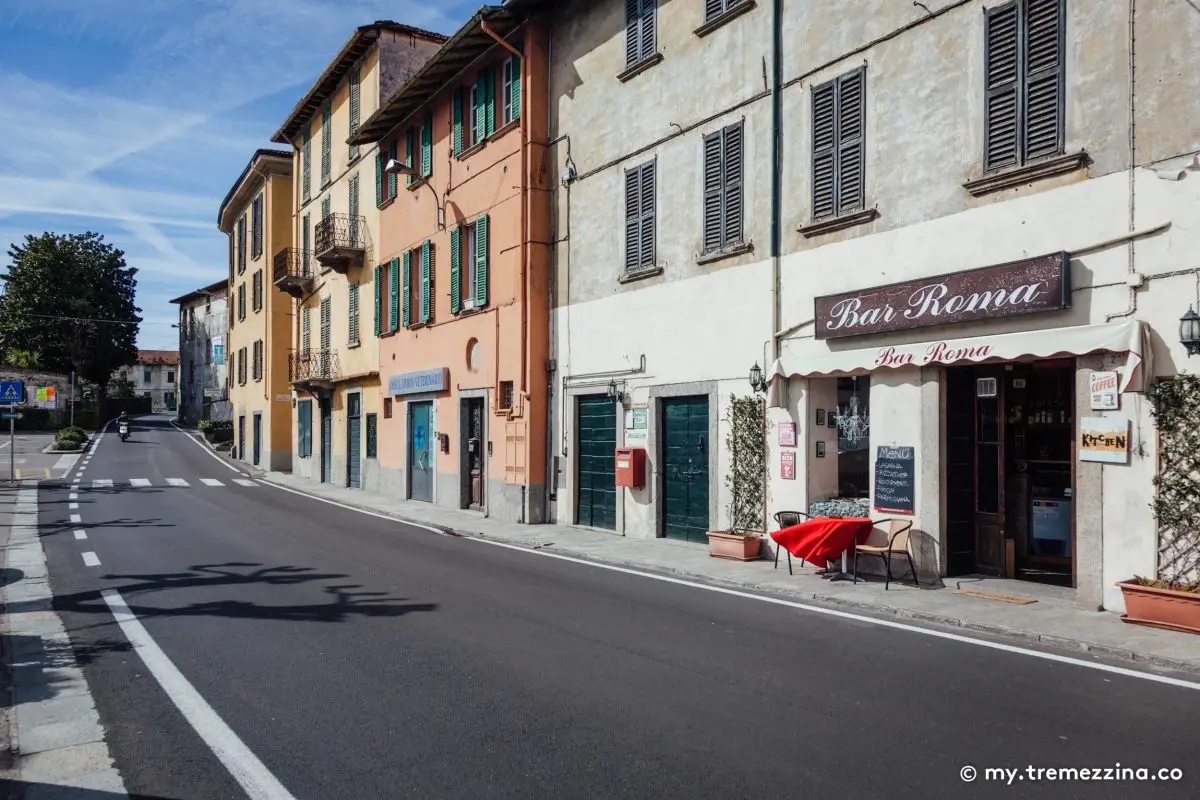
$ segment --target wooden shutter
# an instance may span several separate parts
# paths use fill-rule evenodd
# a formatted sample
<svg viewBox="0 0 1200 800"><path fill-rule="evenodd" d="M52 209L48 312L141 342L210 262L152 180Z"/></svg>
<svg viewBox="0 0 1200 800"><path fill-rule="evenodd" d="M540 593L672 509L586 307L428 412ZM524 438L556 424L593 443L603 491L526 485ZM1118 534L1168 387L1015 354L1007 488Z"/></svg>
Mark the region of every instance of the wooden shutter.
<svg viewBox="0 0 1200 800"><path fill-rule="evenodd" d="M836 81L831 81L812 88L812 215L814 220L833 216L836 212Z"/></svg>
<svg viewBox="0 0 1200 800"><path fill-rule="evenodd" d="M521 83L522 79L521 70L521 60L518 56L514 55L510 57L510 73L511 77L510 88L510 100L512 112L512 120L518 120L521 116Z"/></svg>
<svg viewBox="0 0 1200 800"><path fill-rule="evenodd" d="M374 297L374 323L376 336L382 335L383 331L382 309L383 307L383 287L382 278L384 269L382 265L376 265L374 269L373 293Z"/></svg>
<svg viewBox="0 0 1200 800"><path fill-rule="evenodd" d="M656 50L656 39L655 20L657 0L626 0L626 65L631 66L652 56Z"/></svg>
<svg viewBox="0 0 1200 800"><path fill-rule="evenodd" d="M705 0L705 22L709 21L718 16L726 10L728 0Z"/></svg>
<svg viewBox="0 0 1200 800"><path fill-rule="evenodd" d="M421 246L420 253L420 296L419 300L420 306L420 322L424 324L430 322L432 315L432 299L431 295L432 273L432 250L430 241L426 240Z"/></svg>
<svg viewBox="0 0 1200 800"><path fill-rule="evenodd" d="M459 314L462 306L461 272L462 268L462 228L456 227L451 230L450 239L450 309L452 314Z"/></svg>
<svg viewBox="0 0 1200 800"><path fill-rule="evenodd" d="M858 69L837 79L837 211L839 215L861 210L864 204L865 186L865 69Z"/></svg>
<svg viewBox="0 0 1200 800"><path fill-rule="evenodd" d="M723 132L723 150L722 245L727 246L742 242L744 210L743 200L744 182L744 170L743 123L725 128Z"/></svg>
<svg viewBox="0 0 1200 800"><path fill-rule="evenodd" d="M310 214L305 214L302 218L302 265L304 273L308 276L310 268L311 236L311 221Z"/></svg>
<svg viewBox="0 0 1200 800"><path fill-rule="evenodd" d="M387 198L394 198L397 193L397 175L394 173L389 173L388 178L388 185ZM391 160L396 160L397 156L397 151L398 145L396 140L392 140L389 146L388 157Z"/></svg>
<svg viewBox="0 0 1200 800"><path fill-rule="evenodd" d="M453 120L452 143L452 149L455 156L459 155L463 149L463 90L460 88L456 88L453 93L452 106Z"/></svg>
<svg viewBox="0 0 1200 800"><path fill-rule="evenodd" d="M351 71L349 78L349 136L352 137L356 134L360 123L361 107L361 97L360 74L357 67Z"/></svg>
<svg viewBox="0 0 1200 800"><path fill-rule="evenodd" d="M398 328L400 317L399 278L400 268L400 259L393 257L390 262L389 279L389 316L388 331L393 332Z"/></svg>
<svg viewBox="0 0 1200 800"><path fill-rule="evenodd" d="M485 96L485 132L488 137L496 131L496 86L495 71L493 67L486 67L481 74L484 82Z"/></svg>
<svg viewBox="0 0 1200 800"><path fill-rule="evenodd" d="M405 133L405 162L408 167L415 168L416 164L414 160L414 132L412 128L408 128ZM411 186L415 178L411 173L406 176L406 186Z"/></svg>
<svg viewBox="0 0 1200 800"><path fill-rule="evenodd" d="M481 308L487 305L489 297L489 273L490 269L489 248L489 215L483 215L477 220L475 228L476 240L476 307Z"/></svg>
<svg viewBox="0 0 1200 800"><path fill-rule="evenodd" d="M330 218L332 211L331 196L327 195L322 199L321 206L321 219L323 223ZM326 234L331 239L330 243L333 244L332 230Z"/></svg>
<svg viewBox="0 0 1200 800"><path fill-rule="evenodd" d="M432 149L433 127L433 119L432 115L427 115L422 126L421 132L420 151L421 156L420 169L420 175L424 178L430 177L432 170Z"/></svg>
<svg viewBox="0 0 1200 800"><path fill-rule="evenodd" d="M703 252L710 252L720 249L723 241L722 227L723 215L722 205L723 193L723 146L722 131L706 135L703 140L704 160Z"/></svg>
<svg viewBox="0 0 1200 800"><path fill-rule="evenodd" d="M321 158L321 172L322 186L330 181L331 174L332 110L331 104L327 102L322 113L322 120L321 145L322 149Z"/></svg>
<svg viewBox="0 0 1200 800"><path fill-rule="evenodd" d="M487 97L486 86L487 70L482 68L477 75L473 104L475 109L472 146L484 140L487 134L486 116L487 110Z"/></svg>
<svg viewBox="0 0 1200 800"><path fill-rule="evenodd" d="M349 284L348 289L348 343L357 345L360 341L360 285L357 281Z"/></svg>
<svg viewBox="0 0 1200 800"><path fill-rule="evenodd" d="M352 244L359 244L359 177L357 173L348 180L348 205L347 216L348 236Z"/></svg>
<svg viewBox="0 0 1200 800"><path fill-rule="evenodd" d="M383 155L382 150L378 150L375 159L375 175L376 203L377 207L382 206L384 200L383 191Z"/></svg>
<svg viewBox="0 0 1200 800"><path fill-rule="evenodd" d="M1027 0L1025 26L1025 91L1023 159L1034 159L1060 153L1063 147L1064 73L1064 12L1062 0Z"/></svg>
<svg viewBox="0 0 1200 800"><path fill-rule="evenodd" d="M301 314L301 338L300 347L301 353L307 355L311 349L311 307L303 307Z"/></svg>
<svg viewBox="0 0 1200 800"><path fill-rule="evenodd" d="M311 195L311 129L306 129L303 136L302 155L302 179L301 183L302 199L307 202Z"/></svg>
<svg viewBox="0 0 1200 800"><path fill-rule="evenodd" d="M263 249L263 222L264 200L263 196L261 192L254 202L253 209L254 222L253 229L253 249L255 258L261 256Z"/></svg>
<svg viewBox="0 0 1200 800"><path fill-rule="evenodd" d="M985 144L984 162L985 170L994 170L1018 164L1020 159L1018 146L1019 136L1019 51L1020 29L1017 1L1006 5L985 10L985 81L986 87L984 132Z"/></svg>
<svg viewBox="0 0 1200 800"><path fill-rule="evenodd" d="M247 222L246 215L242 214L237 223L238 241L238 270L239 274L245 271L246 263L247 233Z"/></svg>
<svg viewBox="0 0 1200 800"><path fill-rule="evenodd" d="M320 350L324 352L328 352L331 344L331 300L327 297L320 300Z"/></svg>
<svg viewBox="0 0 1200 800"><path fill-rule="evenodd" d="M412 326L411 303L411 294L412 250L406 250L403 255L402 279L402 299L401 297L403 327L408 328Z"/></svg>
<svg viewBox="0 0 1200 800"><path fill-rule="evenodd" d="M630 273L654 265L655 235L655 172L656 162L652 162L627 170L625 175L626 235L625 271Z"/></svg>

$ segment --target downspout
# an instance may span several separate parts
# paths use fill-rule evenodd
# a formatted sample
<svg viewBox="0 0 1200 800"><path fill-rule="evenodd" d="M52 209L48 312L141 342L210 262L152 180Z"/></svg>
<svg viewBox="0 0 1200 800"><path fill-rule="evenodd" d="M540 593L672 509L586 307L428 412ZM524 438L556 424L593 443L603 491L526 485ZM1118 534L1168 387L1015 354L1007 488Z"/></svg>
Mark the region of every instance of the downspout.
<svg viewBox="0 0 1200 800"><path fill-rule="evenodd" d="M1128 0L1128 61L1127 70L1129 89L1127 113L1128 117L1127 137L1128 183L1127 191L1128 195L1127 222L1129 234L1134 233L1136 220L1136 179L1135 172L1137 163L1136 140L1136 0ZM1128 292L1128 306L1125 311L1109 314L1105 317L1106 322L1133 315L1137 309L1137 288L1131 283ZM1127 247L1127 270L1131 278L1136 271L1136 247L1134 239L1130 238Z"/></svg>
<svg viewBox="0 0 1200 800"><path fill-rule="evenodd" d="M772 332L779 331L781 324L781 251L782 229L782 143L783 111L782 107L783 39L782 26L783 0L773 0L772 33L772 57L773 61L771 91L772 115L771 178L771 236L772 280L771 289L772 311ZM771 355L772 363L779 358L779 339L773 335L771 341ZM764 372L770 369L770 364L763 364Z"/></svg>

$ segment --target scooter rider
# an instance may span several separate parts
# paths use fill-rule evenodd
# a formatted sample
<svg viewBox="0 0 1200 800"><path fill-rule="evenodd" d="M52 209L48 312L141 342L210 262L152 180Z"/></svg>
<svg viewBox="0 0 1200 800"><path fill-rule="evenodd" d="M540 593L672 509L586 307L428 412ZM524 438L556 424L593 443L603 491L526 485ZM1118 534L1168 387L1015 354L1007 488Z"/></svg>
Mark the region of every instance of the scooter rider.
<svg viewBox="0 0 1200 800"><path fill-rule="evenodd" d="M123 441L128 435L129 425L130 419L127 411L122 410L117 419L118 425L118 431Z"/></svg>

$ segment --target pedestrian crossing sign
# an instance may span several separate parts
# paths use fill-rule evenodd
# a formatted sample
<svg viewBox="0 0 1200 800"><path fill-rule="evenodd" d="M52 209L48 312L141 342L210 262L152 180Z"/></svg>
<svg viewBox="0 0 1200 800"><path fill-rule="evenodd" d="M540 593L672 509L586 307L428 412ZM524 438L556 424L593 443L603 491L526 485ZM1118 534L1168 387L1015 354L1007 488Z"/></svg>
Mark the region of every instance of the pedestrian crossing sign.
<svg viewBox="0 0 1200 800"><path fill-rule="evenodd" d="M0 403L9 404L19 404L24 402L25 397L23 381L17 380L5 380L0 382Z"/></svg>

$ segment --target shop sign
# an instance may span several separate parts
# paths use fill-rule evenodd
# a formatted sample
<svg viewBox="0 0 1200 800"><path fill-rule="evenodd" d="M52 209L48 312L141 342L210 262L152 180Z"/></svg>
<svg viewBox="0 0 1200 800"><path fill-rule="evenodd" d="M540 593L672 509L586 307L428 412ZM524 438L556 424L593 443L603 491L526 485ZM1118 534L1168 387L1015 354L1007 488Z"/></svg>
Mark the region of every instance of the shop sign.
<svg viewBox="0 0 1200 800"><path fill-rule="evenodd" d="M1089 378L1090 408L1095 411L1104 410L1117 410L1119 406L1119 377L1116 371L1099 371L1091 373Z"/></svg>
<svg viewBox="0 0 1200 800"><path fill-rule="evenodd" d="M856 291L815 298L816 339L829 339L966 322L1070 308L1069 256L1066 251L1025 260Z"/></svg>
<svg viewBox="0 0 1200 800"><path fill-rule="evenodd" d="M1091 417L1082 417L1080 421L1078 448L1079 458L1082 461L1115 464L1127 464L1129 460L1130 421L1126 419Z"/></svg>
<svg viewBox="0 0 1200 800"><path fill-rule="evenodd" d="M446 391L448 387L448 368L442 368L407 373L390 376L388 382L388 396L397 396L409 394Z"/></svg>
<svg viewBox="0 0 1200 800"><path fill-rule="evenodd" d="M789 447L793 448L797 446L797 431L795 422L785 422L779 424L778 431L778 445L781 447Z"/></svg>
<svg viewBox="0 0 1200 800"><path fill-rule="evenodd" d="M780 464L781 478L785 480L796 480L796 452L793 450L785 450L780 453Z"/></svg>

